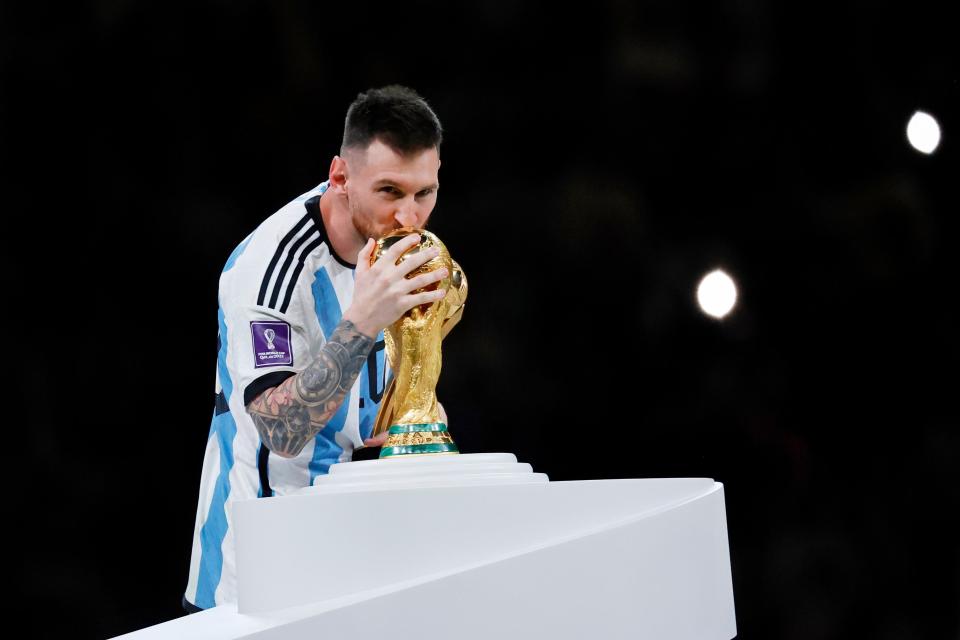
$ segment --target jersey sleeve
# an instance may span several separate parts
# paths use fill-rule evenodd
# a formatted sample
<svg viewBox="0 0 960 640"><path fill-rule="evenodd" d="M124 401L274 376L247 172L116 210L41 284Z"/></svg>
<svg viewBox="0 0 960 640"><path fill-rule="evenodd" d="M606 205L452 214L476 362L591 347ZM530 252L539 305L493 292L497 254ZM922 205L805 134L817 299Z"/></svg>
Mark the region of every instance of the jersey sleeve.
<svg viewBox="0 0 960 640"><path fill-rule="evenodd" d="M234 394L240 394L244 407L266 390L275 387L305 367L312 360L314 351L312 343L323 336L313 336L303 314L300 297L295 295L288 306L270 305L269 299L258 300L261 282L269 270L267 262L254 255L242 256L232 270L223 274L220 281L219 302L228 340L227 369L232 381Z"/></svg>
<svg viewBox="0 0 960 640"><path fill-rule="evenodd" d="M302 369L309 358L310 350L304 329L294 318L287 314L277 313L268 308L252 306L234 309L233 322L227 321L228 329L233 335L234 350L229 365L237 381L236 389L242 391L244 407L267 389L275 387Z"/></svg>

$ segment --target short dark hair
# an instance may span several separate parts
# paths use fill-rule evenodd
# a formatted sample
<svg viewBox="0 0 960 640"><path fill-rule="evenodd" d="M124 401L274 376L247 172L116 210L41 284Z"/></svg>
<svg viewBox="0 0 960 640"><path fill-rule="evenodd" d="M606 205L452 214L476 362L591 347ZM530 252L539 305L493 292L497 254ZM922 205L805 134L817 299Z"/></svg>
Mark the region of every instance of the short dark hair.
<svg viewBox="0 0 960 640"><path fill-rule="evenodd" d="M348 108L341 148L341 153L348 148L366 149L374 140L378 139L399 153L405 155L433 147L439 148L442 138L442 126L437 116L424 99L411 89L400 85L392 85L377 89L373 89L360 93Z"/></svg>

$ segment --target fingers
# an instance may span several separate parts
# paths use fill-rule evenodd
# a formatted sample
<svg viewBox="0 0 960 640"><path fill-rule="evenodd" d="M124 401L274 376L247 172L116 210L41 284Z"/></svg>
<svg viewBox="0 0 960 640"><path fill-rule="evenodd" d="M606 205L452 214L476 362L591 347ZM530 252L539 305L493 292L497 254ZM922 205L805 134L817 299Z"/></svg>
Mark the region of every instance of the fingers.
<svg viewBox="0 0 960 640"><path fill-rule="evenodd" d="M430 304L442 299L447 293L445 289L438 289L436 290L412 294L406 297L405 302L409 305L408 308L413 308L419 305Z"/></svg>
<svg viewBox="0 0 960 640"><path fill-rule="evenodd" d="M364 446L371 447L379 447L383 445L389 436L389 432L385 431L377 436L376 437L368 438L363 441Z"/></svg>
<svg viewBox="0 0 960 640"><path fill-rule="evenodd" d="M444 424L449 425L448 417L442 404L438 402L437 404L440 421Z"/></svg>
<svg viewBox="0 0 960 640"><path fill-rule="evenodd" d="M416 245L420 242L420 238L419 234L410 234L392 245L381 257L381 260L391 265L396 263L404 253Z"/></svg>
<svg viewBox="0 0 960 640"><path fill-rule="evenodd" d="M440 252L438 248L432 248L419 251L414 254L406 256L398 266L397 263L408 251L418 245L421 238L419 234L410 234L390 247L382 256L380 261L387 265L395 265L400 275L405 276L430 260L438 256Z"/></svg>
<svg viewBox="0 0 960 640"><path fill-rule="evenodd" d="M423 250L407 257L404 260L397 268L401 274L405 276L440 254L440 250L435 247Z"/></svg>
<svg viewBox="0 0 960 640"><path fill-rule="evenodd" d="M414 291L440 281L448 275L448 271L445 267L416 276L405 281L409 291Z"/></svg>
<svg viewBox="0 0 960 640"><path fill-rule="evenodd" d="M377 243L372 239L368 239L366 243L357 256L357 270L362 272L370 269L370 260L374 249Z"/></svg>

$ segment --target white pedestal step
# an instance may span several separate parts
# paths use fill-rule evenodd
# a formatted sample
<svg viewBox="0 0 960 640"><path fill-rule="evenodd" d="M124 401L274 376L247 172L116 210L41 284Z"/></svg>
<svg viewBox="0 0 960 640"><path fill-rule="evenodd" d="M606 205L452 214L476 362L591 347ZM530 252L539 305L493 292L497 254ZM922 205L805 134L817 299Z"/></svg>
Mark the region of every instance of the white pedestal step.
<svg viewBox="0 0 960 640"><path fill-rule="evenodd" d="M317 476L313 486L303 489L301 493L311 494L337 492L395 489L410 489L445 486L475 486L541 483L550 481L546 474L533 472L531 465L518 462L515 455L507 453L479 453L475 454L443 454L400 456L390 458L337 464L331 466L328 474Z"/></svg>

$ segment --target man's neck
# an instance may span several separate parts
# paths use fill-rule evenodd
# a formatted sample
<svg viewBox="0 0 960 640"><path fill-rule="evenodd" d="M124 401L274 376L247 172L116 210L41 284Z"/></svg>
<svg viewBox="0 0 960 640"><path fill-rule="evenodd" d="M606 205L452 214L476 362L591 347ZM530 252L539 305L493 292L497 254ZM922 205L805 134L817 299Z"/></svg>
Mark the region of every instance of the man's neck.
<svg viewBox="0 0 960 640"><path fill-rule="evenodd" d="M358 232L353 224L349 209L336 197L332 190L328 190L320 198L319 207L326 233L334 251L340 258L352 264L356 261L357 255L365 244L365 240Z"/></svg>

